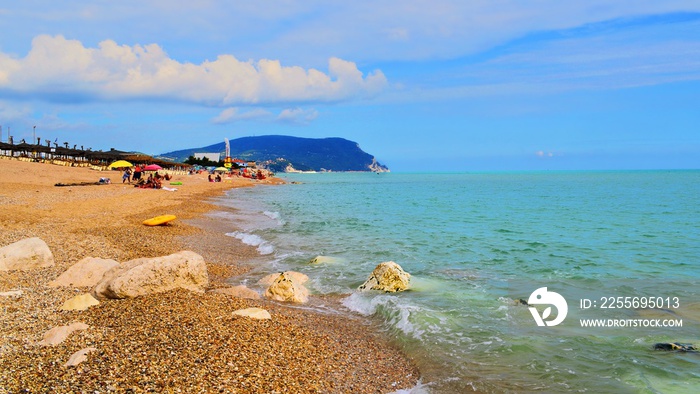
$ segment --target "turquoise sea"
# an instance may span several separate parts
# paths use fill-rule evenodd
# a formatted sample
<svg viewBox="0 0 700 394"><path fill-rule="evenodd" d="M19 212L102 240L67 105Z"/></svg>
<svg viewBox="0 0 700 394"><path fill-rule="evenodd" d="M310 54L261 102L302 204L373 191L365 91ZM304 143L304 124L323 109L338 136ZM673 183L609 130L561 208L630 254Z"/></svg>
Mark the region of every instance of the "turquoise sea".
<svg viewBox="0 0 700 394"><path fill-rule="evenodd" d="M421 383L409 392L420 393L507 392L700 393L700 353L653 350L654 343L676 342L700 345L700 171L536 172L435 174L351 173L282 174L288 185L234 189L217 203L238 209L237 213L215 213L216 219L229 221L239 229L227 234L257 247L262 256L251 273L231 281L251 284L268 272L295 270L308 274L311 294L324 294L341 301L336 307L318 303L308 307L365 315L415 361L422 373ZM356 291L377 264L393 260L412 275L412 290L393 294ZM527 301L532 293L543 287L562 296L569 310L562 324L539 327L528 306L514 300ZM543 320L552 321L562 310L530 303ZM618 327L582 327L582 319L599 319ZM313 266L308 261L319 255L334 257L337 261ZM654 324L677 324L682 327L658 327Z"/></svg>

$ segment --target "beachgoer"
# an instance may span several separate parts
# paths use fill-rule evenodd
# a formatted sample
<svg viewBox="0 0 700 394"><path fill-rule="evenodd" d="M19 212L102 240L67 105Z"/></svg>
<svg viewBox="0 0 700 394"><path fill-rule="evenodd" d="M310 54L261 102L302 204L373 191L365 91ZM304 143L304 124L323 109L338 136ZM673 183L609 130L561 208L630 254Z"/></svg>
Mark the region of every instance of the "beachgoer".
<svg viewBox="0 0 700 394"><path fill-rule="evenodd" d="M137 181L141 179L141 171L142 171L140 166L136 166L134 170L134 171L132 179L133 181Z"/></svg>
<svg viewBox="0 0 700 394"><path fill-rule="evenodd" d="M124 173L123 176L122 183L124 183L124 181L128 181L129 185L131 182L131 169L129 168L127 168Z"/></svg>
<svg viewBox="0 0 700 394"><path fill-rule="evenodd" d="M214 182L213 178L212 180L212 176L210 173L208 176L208 181L210 182Z"/></svg>

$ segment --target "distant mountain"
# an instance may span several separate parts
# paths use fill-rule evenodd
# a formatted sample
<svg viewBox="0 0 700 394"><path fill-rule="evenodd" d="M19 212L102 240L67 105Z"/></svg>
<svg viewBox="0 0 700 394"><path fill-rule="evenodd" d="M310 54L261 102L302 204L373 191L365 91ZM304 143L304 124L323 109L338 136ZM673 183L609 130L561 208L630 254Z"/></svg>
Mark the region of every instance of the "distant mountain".
<svg viewBox="0 0 700 394"><path fill-rule="evenodd" d="M388 168L378 163L374 157L360 149L359 145L355 142L340 138L333 138L315 139L273 135L269 136L243 137L230 141L231 158L239 158L246 161L255 161L275 172L308 171L370 171L381 172L388 171ZM225 143L221 142L213 145L197 148L186 149L162 154L159 158L182 162L195 153L221 153L223 160L225 149Z"/></svg>

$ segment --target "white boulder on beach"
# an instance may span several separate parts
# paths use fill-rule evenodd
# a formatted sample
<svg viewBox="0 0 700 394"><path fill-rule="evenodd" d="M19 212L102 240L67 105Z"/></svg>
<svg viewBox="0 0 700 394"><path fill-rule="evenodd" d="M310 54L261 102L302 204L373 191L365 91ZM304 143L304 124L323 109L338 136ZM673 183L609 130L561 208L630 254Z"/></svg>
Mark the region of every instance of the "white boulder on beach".
<svg viewBox="0 0 700 394"><path fill-rule="evenodd" d="M123 263L104 274L103 279L93 288L93 294L99 299L117 299L130 298L173 290L179 288L197 292L203 292L209 282L206 264L202 256L192 251L182 251L166 256L151 258L139 258Z"/></svg>
<svg viewBox="0 0 700 394"><path fill-rule="evenodd" d="M49 267L55 264L53 255L47 244L37 236L31 238L27 238L0 248L0 271L27 270Z"/></svg>
<svg viewBox="0 0 700 394"><path fill-rule="evenodd" d="M116 260L86 257L70 267L66 271L53 281L48 283L48 287L92 287L101 281L105 273L115 267L120 266Z"/></svg>
<svg viewBox="0 0 700 394"><path fill-rule="evenodd" d="M411 275L403 270L401 266L392 261L387 262L383 262L376 266L376 267L368 278L358 289L363 291L376 290L387 292L396 292L403 291L409 288Z"/></svg>
<svg viewBox="0 0 700 394"><path fill-rule="evenodd" d="M308 300L308 290L295 277L287 272L284 272L277 275L276 279L273 282L267 289L264 294L267 298L279 301L298 303L306 303Z"/></svg>

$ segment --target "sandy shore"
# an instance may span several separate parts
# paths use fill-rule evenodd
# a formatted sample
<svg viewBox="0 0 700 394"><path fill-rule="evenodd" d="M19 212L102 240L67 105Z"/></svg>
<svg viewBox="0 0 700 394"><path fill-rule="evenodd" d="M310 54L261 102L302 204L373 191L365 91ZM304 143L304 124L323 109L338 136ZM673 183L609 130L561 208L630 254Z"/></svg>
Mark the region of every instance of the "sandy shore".
<svg viewBox="0 0 700 394"><path fill-rule="evenodd" d="M136 299L106 301L83 312L58 310L65 300L85 291L44 286L85 256L108 258L122 262L139 257L156 257L187 249L201 254L206 260L212 288L226 286L225 279L248 271L246 262L257 257L257 251L232 238L186 224L214 208L206 199L223 194L226 189L253 185L254 181L240 178L220 183L209 183L204 175L178 176L173 181L182 181L175 192L141 189L122 183L120 173L0 159L0 247L28 237L40 237L50 246L57 264L53 267L25 272L0 272L0 291L23 290L22 297L0 297L0 393L33 392L336 392L385 393L415 385L419 373L405 356L382 340L363 320L334 314L326 315L263 300L255 301L219 294L176 291ZM80 321L91 328L74 333L58 346L43 347L38 345L47 329ZM256 306L269 310L273 320L258 321L232 316L233 310ZM179 218L169 226L147 227L140 224L144 219L163 214L174 214ZM63 367L71 354L86 347L98 348L78 367ZM111 185L55 187L56 183L94 182L105 175L112 179Z"/></svg>

